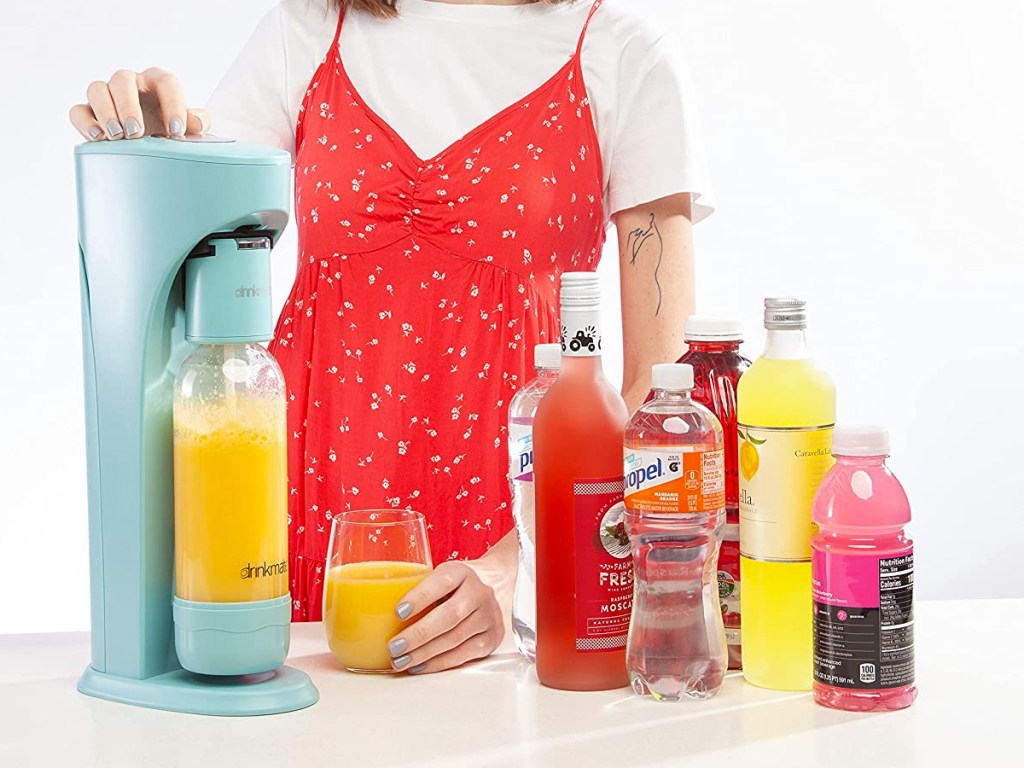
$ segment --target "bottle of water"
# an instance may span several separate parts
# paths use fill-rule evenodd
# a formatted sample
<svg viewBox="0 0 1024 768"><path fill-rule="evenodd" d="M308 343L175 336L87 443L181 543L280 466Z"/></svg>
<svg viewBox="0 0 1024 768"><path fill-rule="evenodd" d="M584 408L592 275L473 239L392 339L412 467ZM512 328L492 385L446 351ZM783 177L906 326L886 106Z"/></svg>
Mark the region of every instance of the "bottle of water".
<svg viewBox="0 0 1024 768"><path fill-rule="evenodd" d="M654 398L635 412L625 431L625 528L630 540L634 569L634 595L627 649L627 668L634 691L641 695L651 693L656 700L714 697L723 683L728 661L726 639L718 596L717 563L726 517L723 430L717 417L690 397L694 386L693 368L687 364L661 364L653 367Z"/></svg>
<svg viewBox="0 0 1024 768"><path fill-rule="evenodd" d="M537 376L515 395L510 405L509 424L509 476L512 492L512 507L519 543L519 566L513 605L513 629L519 651L531 661L535 661L536 642L535 539L535 500L533 470L533 421L537 405L558 376L561 360L561 345L556 343L536 345L534 354Z"/></svg>

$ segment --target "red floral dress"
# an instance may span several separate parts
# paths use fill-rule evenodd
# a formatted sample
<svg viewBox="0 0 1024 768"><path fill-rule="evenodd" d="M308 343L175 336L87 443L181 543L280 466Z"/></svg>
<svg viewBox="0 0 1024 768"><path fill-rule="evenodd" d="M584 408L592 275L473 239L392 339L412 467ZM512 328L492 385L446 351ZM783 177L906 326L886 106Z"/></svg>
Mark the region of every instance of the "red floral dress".
<svg viewBox="0 0 1024 768"><path fill-rule="evenodd" d="M288 387L290 572L295 620L320 620L325 559L332 516L344 510L382 507L415 509L426 514L434 562L478 558L512 528L506 454L507 410L511 397L532 375L533 345L558 339L558 285L561 272L596 269L605 238L602 162L580 63L585 24L575 53L550 79L431 158L420 158L362 99L346 73L338 47L342 18L334 42L307 89L297 127L296 208L300 252L297 277L278 324L272 351L284 370Z"/></svg>

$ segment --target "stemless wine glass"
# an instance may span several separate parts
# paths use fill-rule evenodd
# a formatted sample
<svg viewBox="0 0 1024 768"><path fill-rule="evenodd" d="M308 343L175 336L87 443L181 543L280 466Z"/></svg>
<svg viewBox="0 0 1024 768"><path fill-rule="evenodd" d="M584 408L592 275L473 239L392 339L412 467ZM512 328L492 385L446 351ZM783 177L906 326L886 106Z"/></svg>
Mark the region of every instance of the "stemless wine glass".
<svg viewBox="0 0 1024 768"><path fill-rule="evenodd" d="M411 511L384 509L344 512L334 516L328 549L323 614L326 635L331 652L337 661L349 671L364 673L394 673L387 643L415 617L402 622L394 610L404 595L427 576L432 568L424 515Z"/></svg>

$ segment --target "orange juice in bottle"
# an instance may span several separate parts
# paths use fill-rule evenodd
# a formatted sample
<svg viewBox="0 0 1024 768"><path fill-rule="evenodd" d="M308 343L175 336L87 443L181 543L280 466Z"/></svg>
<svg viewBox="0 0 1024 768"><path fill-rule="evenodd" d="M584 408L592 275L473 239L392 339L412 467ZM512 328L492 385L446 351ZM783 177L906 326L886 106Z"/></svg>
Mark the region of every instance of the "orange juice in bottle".
<svg viewBox="0 0 1024 768"><path fill-rule="evenodd" d="M286 410L283 375L273 358L259 344L201 344L183 364L176 381L174 405L175 593L179 599L197 602L232 603L268 600L288 595Z"/></svg>

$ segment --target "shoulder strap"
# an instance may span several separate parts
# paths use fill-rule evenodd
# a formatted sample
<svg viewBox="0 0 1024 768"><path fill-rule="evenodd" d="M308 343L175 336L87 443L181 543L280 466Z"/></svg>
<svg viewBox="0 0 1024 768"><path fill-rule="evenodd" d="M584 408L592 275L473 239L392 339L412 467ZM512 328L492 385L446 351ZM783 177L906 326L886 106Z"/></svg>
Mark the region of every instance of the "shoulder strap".
<svg viewBox="0 0 1024 768"><path fill-rule="evenodd" d="M578 59L581 53L586 33L593 16L601 5L603 0L594 0L594 1L581 31L578 42L575 55Z"/></svg>
<svg viewBox="0 0 1024 768"><path fill-rule="evenodd" d="M339 50L340 37L345 14L344 8L339 11L338 21L335 34L330 51L334 52L336 56L340 55Z"/></svg>

